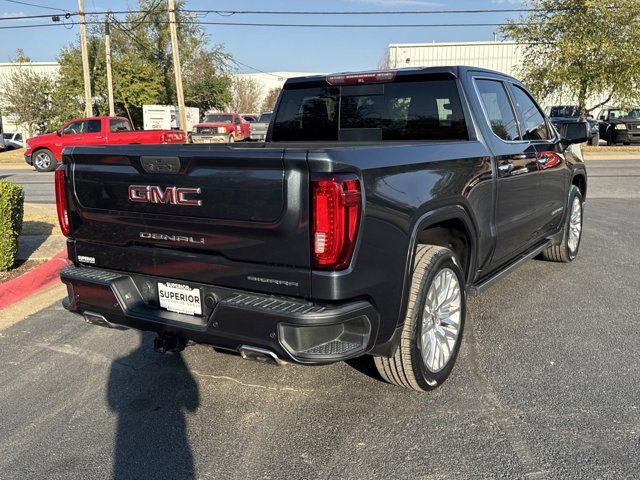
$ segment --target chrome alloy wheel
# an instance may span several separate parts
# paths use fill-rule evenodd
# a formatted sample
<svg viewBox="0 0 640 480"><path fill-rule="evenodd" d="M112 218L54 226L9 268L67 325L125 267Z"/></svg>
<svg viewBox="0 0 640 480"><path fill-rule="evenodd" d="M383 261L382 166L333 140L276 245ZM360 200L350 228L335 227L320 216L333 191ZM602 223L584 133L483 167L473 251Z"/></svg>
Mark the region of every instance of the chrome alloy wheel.
<svg viewBox="0 0 640 480"><path fill-rule="evenodd" d="M51 163L51 159L47 153L43 152L40 152L36 154L34 161L35 165L41 170L46 170L50 167Z"/></svg>
<svg viewBox="0 0 640 480"><path fill-rule="evenodd" d="M425 366L433 373L437 373L445 367L452 355L460 331L461 309L462 296L458 279L455 273L450 268L445 268L436 275L429 287L422 316L422 323L420 349Z"/></svg>
<svg viewBox="0 0 640 480"><path fill-rule="evenodd" d="M567 245L571 253L576 251L581 236L582 220L582 206L579 198L575 197L573 201L570 215L569 228L569 233Z"/></svg>

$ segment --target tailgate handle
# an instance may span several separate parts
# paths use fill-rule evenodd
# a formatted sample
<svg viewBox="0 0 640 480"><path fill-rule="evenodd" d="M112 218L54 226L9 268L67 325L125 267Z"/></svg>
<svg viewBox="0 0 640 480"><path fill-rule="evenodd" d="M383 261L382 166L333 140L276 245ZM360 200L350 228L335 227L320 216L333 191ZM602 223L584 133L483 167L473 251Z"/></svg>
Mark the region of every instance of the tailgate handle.
<svg viewBox="0 0 640 480"><path fill-rule="evenodd" d="M145 156L144 156L140 156L141 165L144 170L149 173L177 174L180 169L180 158L176 157Z"/></svg>

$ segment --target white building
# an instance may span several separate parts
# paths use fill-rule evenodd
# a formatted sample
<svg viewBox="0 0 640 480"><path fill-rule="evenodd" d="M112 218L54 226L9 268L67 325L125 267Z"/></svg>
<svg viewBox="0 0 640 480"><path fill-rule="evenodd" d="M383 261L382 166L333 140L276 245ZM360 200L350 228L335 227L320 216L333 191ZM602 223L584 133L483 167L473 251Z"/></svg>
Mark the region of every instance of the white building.
<svg viewBox="0 0 640 480"><path fill-rule="evenodd" d="M7 85L7 81L14 72L19 69L28 69L39 75L48 76L55 80L59 74L59 64L56 62L14 62L10 63L0 63L0 113L2 108L1 95ZM25 139L27 136L27 130L21 126L15 123L11 117L3 114L2 117L3 128L5 132L17 132L22 133Z"/></svg>
<svg viewBox="0 0 640 480"><path fill-rule="evenodd" d="M524 58L524 46L515 42L505 41L477 41L473 42L422 43L408 44L390 44L388 47L386 63L389 68L442 66L463 65L491 69L519 78L519 68ZM541 105L546 111L551 105L571 104L575 103L575 97L559 95L545 99L539 99ZM603 100L607 97L602 94L602 98L594 98L595 103Z"/></svg>

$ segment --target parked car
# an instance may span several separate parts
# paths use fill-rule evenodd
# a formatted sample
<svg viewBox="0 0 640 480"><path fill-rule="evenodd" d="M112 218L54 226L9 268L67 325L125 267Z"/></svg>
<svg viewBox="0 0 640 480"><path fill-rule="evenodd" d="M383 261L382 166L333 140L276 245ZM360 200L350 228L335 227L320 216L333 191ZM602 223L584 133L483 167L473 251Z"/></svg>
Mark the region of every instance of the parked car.
<svg viewBox="0 0 640 480"><path fill-rule="evenodd" d="M133 130L128 119L120 117L91 117L89 118L77 118L68 122L54 132L33 137L27 140L27 147L24 154L26 163L34 166L36 170L40 172L54 170L62 158L62 152L65 147L84 145L156 144L185 143L186 139L184 132L176 130Z"/></svg>
<svg viewBox="0 0 640 480"><path fill-rule="evenodd" d="M159 351L179 351L191 340L238 352L245 358L274 363L325 364L370 354L384 380L416 390L433 390L449 376L459 351L466 318L466 295L479 293L535 255L557 262L570 262L577 256L582 232L582 208L587 189L586 167L567 147L587 140L586 128L571 138L561 138L524 86L516 79L494 71L468 67L423 68L287 79L264 146L233 144L204 149L194 145L167 146L163 151L147 146L76 147L65 149L63 165L56 171L56 194L61 231L67 236L71 264L60 272L69 294L63 305L90 323L105 326L123 326L158 332L154 347ZM528 288L556 288L550 275L517 288L517 294L526 294ZM176 173L168 176L146 167L150 161Z"/></svg>
<svg viewBox="0 0 640 480"><path fill-rule="evenodd" d="M272 116L272 112L265 112L260 115L257 121L251 124L251 133L250 138L254 141L264 141L266 137L268 129Z"/></svg>
<svg viewBox="0 0 640 480"><path fill-rule="evenodd" d="M600 136L607 141L607 145L612 145L621 144L628 145L632 143L640 143L640 108L625 109L609 107L605 107L601 112L599 117L601 121L600 128Z"/></svg>
<svg viewBox="0 0 640 480"><path fill-rule="evenodd" d="M23 148L23 137L21 133L13 132L15 133L3 133L2 135L6 151L19 149Z"/></svg>
<svg viewBox="0 0 640 480"><path fill-rule="evenodd" d="M206 115L202 122L194 126L194 132L191 137L193 143L229 143L248 139L250 135L250 124L246 121L237 113L218 113Z"/></svg>
<svg viewBox="0 0 640 480"><path fill-rule="evenodd" d="M561 124L567 123L578 122L580 118L580 111L578 105L560 105L551 107L549 116L552 123L560 130L561 128ZM588 124L589 129L588 132L588 143L593 146L599 146L600 132L599 121L588 115L585 120Z"/></svg>

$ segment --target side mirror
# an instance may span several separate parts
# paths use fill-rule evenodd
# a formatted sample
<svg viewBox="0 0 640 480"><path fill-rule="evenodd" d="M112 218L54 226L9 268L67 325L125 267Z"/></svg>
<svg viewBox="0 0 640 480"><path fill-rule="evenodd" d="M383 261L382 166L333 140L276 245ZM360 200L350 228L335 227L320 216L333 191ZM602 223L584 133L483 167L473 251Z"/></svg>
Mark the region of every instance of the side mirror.
<svg viewBox="0 0 640 480"><path fill-rule="evenodd" d="M573 144L578 144L588 142L588 137L589 127L588 122L572 122L562 123L559 125L559 132L561 136L561 143L566 146Z"/></svg>
<svg viewBox="0 0 640 480"><path fill-rule="evenodd" d="M60 129L56 130L56 132L57 136L61 136L62 135L62 131L63 130Z"/></svg>

